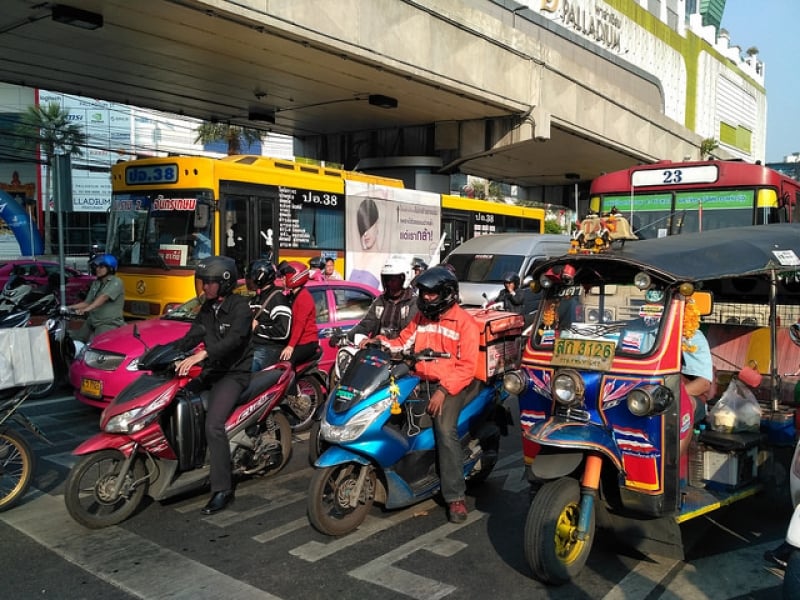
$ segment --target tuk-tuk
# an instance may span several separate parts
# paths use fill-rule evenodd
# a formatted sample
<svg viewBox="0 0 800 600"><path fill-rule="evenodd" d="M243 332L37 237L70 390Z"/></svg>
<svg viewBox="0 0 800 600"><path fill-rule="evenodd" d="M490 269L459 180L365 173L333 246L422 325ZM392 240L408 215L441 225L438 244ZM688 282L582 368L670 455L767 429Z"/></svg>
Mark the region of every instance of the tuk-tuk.
<svg viewBox="0 0 800 600"><path fill-rule="evenodd" d="M587 563L597 524L644 553L684 559L679 524L767 489L788 497L787 471L795 439L794 408L789 406L795 382L782 381L778 367L797 373L800 356L785 330L800 317L800 224L779 224L722 230L576 248L570 254L545 262L536 269L532 285L541 287L542 298L535 326L523 351L521 368L505 375L505 388L519 397L526 474L533 490L525 528L524 553L536 579L559 585L573 579ZM757 399L757 417L743 428L705 416L701 406L695 414L684 386L683 363L701 358L686 354L696 351L697 330L703 332L710 348L714 391L706 399L710 408L740 378L758 386L755 370L767 377L751 394ZM681 438L692 436L690 451L681 452ZM690 484L689 455L695 476ZM750 376L738 376L742 366Z"/></svg>

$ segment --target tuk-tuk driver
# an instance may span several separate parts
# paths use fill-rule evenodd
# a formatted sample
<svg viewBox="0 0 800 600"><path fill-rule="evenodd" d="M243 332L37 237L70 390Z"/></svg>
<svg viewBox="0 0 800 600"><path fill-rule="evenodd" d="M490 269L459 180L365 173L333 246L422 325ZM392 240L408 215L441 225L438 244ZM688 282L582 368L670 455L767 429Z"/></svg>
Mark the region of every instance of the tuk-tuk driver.
<svg viewBox="0 0 800 600"><path fill-rule="evenodd" d="M710 348L706 337L699 329L699 314L692 299L688 297L684 311L684 323L682 347L681 392L680 419L680 455L685 455L688 450L694 425L706 416L706 401L714 395L714 379L713 364Z"/></svg>

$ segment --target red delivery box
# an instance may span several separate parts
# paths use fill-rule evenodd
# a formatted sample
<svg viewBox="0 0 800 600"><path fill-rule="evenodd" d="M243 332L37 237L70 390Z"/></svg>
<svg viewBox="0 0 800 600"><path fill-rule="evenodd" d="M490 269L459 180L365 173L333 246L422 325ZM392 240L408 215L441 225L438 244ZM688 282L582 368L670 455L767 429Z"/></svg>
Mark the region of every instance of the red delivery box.
<svg viewBox="0 0 800 600"><path fill-rule="evenodd" d="M480 328L479 353L475 377L486 382L494 376L518 367L520 353L521 335L524 325L524 319L522 315L505 311L481 309L477 308L469 308L465 310L474 317Z"/></svg>

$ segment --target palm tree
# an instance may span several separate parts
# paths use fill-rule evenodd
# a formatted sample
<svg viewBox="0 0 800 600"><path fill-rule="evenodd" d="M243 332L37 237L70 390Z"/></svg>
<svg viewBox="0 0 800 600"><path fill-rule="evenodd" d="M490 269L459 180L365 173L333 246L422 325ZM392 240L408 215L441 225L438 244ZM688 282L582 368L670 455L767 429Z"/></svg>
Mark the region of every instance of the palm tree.
<svg viewBox="0 0 800 600"><path fill-rule="evenodd" d="M262 141L262 132L256 129L222 123L217 123L205 121L197 128L195 143L200 143L204 144L219 141L225 141L227 144L227 155L233 155L240 154L243 148L248 148L251 144Z"/></svg>
<svg viewBox="0 0 800 600"><path fill-rule="evenodd" d="M82 153L82 147L86 145L87 137L80 126L69 121L69 112L63 109L56 103L50 103L46 106L37 105L29 107L21 119L16 132L24 149L33 152L38 145L45 156L48 167L46 174L44 208L44 254L51 254L50 204L49 200L53 195L51 174L55 155L66 154L79 157Z"/></svg>

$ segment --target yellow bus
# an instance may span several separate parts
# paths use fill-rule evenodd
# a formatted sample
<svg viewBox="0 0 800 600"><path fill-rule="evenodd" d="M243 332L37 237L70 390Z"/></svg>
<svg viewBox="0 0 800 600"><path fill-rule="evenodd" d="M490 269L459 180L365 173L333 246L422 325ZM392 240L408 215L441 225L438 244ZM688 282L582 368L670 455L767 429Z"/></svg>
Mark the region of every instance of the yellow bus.
<svg viewBox="0 0 800 600"><path fill-rule="evenodd" d="M233 256L242 274L250 261L259 258L308 262L312 257L329 256L335 259L337 270L348 279L379 287L378 271L389 256L417 257L434 264L446 250L476 235L495 232L543 232L544 210L404 189L400 180L258 156L242 155L217 159L185 156L142 159L116 164L112 169L112 198L108 226L107 251L118 257L118 274L125 284L125 314L129 317L154 317L194 296L194 266L207 255Z"/></svg>
<svg viewBox="0 0 800 600"><path fill-rule="evenodd" d="M476 236L495 233L544 233L545 210L541 208L527 207L449 195L442 195L441 228L445 237L442 252L442 257L463 242Z"/></svg>

